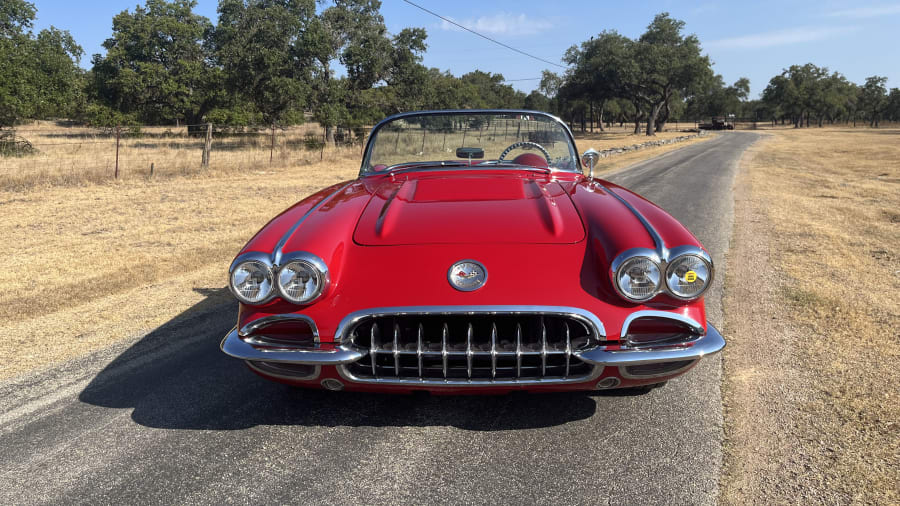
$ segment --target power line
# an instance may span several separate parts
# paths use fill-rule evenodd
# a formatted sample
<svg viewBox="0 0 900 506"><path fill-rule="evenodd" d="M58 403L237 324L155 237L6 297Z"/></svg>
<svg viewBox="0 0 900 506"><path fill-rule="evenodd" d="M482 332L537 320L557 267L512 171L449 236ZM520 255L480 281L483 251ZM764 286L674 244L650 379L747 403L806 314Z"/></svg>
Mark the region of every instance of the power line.
<svg viewBox="0 0 900 506"><path fill-rule="evenodd" d="M475 31L460 24L423 7L409 0L403 0L404 2L428 13L469 32L506 48L526 56L550 65L562 68L567 68L565 66L552 62L510 46L492 38Z"/></svg>
<svg viewBox="0 0 900 506"><path fill-rule="evenodd" d="M539 77L535 77L537 78L529 78L509 79L504 79L504 82L510 82L525 81L540 80L543 78Z"/></svg>

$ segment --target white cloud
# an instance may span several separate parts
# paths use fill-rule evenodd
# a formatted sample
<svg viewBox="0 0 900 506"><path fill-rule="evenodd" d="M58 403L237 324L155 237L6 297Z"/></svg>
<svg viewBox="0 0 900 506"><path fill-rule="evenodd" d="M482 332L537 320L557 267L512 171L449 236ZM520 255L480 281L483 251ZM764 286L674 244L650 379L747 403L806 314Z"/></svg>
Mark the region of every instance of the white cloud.
<svg viewBox="0 0 900 506"><path fill-rule="evenodd" d="M802 26L789 29L752 34L710 41L703 44L705 48L738 49L755 49L818 41L833 38L857 30L854 26L823 27Z"/></svg>
<svg viewBox="0 0 900 506"><path fill-rule="evenodd" d="M826 16L832 17L849 18L861 19L877 17L889 15L900 14L900 4L888 5L862 7L858 7L833 11L826 13Z"/></svg>
<svg viewBox="0 0 900 506"><path fill-rule="evenodd" d="M525 13L516 15L502 12L497 14L488 16L482 16L476 19L461 20L450 18L457 23L479 33L491 35L533 35L548 30L554 26L549 20L540 20L527 17ZM440 28L444 30L450 30L461 31L461 28L446 21L441 21Z"/></svg>

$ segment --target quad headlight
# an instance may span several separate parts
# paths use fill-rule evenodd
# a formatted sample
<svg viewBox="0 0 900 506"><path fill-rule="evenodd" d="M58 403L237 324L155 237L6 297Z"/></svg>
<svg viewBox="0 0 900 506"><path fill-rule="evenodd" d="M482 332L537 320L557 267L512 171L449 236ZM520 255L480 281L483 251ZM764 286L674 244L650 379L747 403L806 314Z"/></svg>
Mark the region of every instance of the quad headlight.
<svg viewBox="0 0 900 506"><path fill-rule="evenodd" d="M618 292L625 298L631 301L640 302L648 300L657 294L661 285L662 277L659 265L655 259L649 256L633 256L623 261L614 272L614 282Z"/></svg>
<svg viewBox="0 0 900 506"><path fill-rule="evenodd" d="M679 299L694 299L700 297L709 287L713 272L712 265L707 259L695 254L684 254L673 259L669 262L666 271L666 285L670 294Z"/></svg>
<svg viewBox="0 0 900 506"><path fill-rule="evenodd" d="M699 298L710 286L714 273L712 262L708 254L703 250L695 246L682 246L666 252L663 257L653 250L640 248L626 251L613 261L611 275L616 292L629 302L646 302L663 291L675 298L682 300L693 300Z"/></svg>
<svg viewBox="0 0 900 506"><path fill-rule="evenodd" d="M274 290L274 275L269 265L259 260L252 259L239 262L230 272L230 285L233 293L240 301L249 304L258 304L268 299Z"/></svg>
<svg viewBox="0 0 900 506"><path fill-rule="evenodd" d="M324 264L312 258L300 258L286 262L278 271L278 289L280 294L285 300L297 304L306 304L316 299L324 290L327 280L327 272L324 268Z"/></svg>
<svg viewBox="0 0 900 506"><path fill-rule="evenodd" d="M273 266L269 255L259 252L249 252L237 257L230 270L230 289L243 304L264 304L277 295L289 302L296 304L307 304L313 302L322 295L329 283L328 269L324 262L315 255L305 252L293 252L282 257L280 266Z"/></svg>

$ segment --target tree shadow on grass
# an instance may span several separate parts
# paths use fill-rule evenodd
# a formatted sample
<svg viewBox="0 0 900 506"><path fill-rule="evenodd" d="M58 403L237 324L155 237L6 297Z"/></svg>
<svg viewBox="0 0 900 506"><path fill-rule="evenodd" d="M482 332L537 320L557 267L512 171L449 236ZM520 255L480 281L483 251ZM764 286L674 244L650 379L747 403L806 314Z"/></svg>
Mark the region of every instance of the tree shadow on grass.
<svg viewBox="0 0 900 506"><path fill-rule="evenodd" d="M198 291L206 296L201 302L147 335L124 352L99 373L81 393L78 399L87 404L112 408L133 408L132 420L151 428L180 429L236 430L262 425L383 427L388 426L448 426L477 431L511 430L549 427L591 417L596 412L597 402L590 393L514 394L503 396L455 396L393 395L296 389L264 380L252 373L239 361L224 355L219 349L219 341L234 326L236 306L225 288Z"/></svg>

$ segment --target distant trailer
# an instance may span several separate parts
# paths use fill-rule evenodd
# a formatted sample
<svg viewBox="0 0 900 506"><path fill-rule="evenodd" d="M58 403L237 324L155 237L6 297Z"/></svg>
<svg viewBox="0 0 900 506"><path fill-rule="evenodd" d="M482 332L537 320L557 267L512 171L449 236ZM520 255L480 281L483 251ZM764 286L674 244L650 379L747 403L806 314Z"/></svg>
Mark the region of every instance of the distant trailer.
<svg viewBox="0 0 900 506"><path fill-rule="evenodd" d="M700 129L707 130L734 130L734 124L733 120L725 117L713 117L710 122L706 123L701 123L699 126Z"/></svg>

